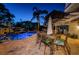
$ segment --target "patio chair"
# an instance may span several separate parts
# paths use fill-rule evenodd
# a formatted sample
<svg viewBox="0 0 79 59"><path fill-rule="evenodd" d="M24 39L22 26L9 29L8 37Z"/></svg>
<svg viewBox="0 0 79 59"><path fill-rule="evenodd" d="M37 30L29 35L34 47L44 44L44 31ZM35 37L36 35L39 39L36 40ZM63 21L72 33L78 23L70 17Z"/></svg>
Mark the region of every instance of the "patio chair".
<svg viewBox="0 0 79 59"><path fill-rule="evenodd" d="M56 45L58 51L58 47L62 47L64 49L65 53L68 53L66 54L70 55L70 48L67 41L68 37L67 39L67 34L64 41L64 39L61 39L61 36L58 36L56 40L54 40L54 44Z"/></svg>
<svg viewBox="0 0 79 59"><path fill-rule="evenodd" d="M45 46L44 50L44 54L46 54L46 47L49 47L50 49L50 54L53 54L53 50L52 47L53 43L53 39L48 36L44 36L42 40L42 44L43 42Z"/></svg>
<svg viewBox="0 0 79 59"><path fill-rule="evenodd" d="M41 33L38 32L38 36L37 43L39 42L39 50L41 46L41 43L44 43L45 47L44 50L44 54L46 54L46 47L48 46L50 49L51 53L49 54L53 54L53 49L51 48L53 44L51 43L53 43L53 39L49 38L49 35L48 37L46 33L39 32Z"/></svg>
<svg viewBox="0 0 79 59"><path fill-rule="evenodd" d="M40 43L39 44L39 50L41 46L41 44L46 38L46 35L44 34L41 33L43 32L38 32L37 35L37 39L36 44Z"/></svg>

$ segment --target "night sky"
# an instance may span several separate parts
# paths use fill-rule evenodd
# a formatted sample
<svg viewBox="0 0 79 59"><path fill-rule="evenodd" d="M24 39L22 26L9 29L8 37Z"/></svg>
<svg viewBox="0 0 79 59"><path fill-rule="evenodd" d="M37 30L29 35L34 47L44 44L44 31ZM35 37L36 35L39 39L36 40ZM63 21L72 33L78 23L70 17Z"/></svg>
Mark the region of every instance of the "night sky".
<svg viewBox="0 0 79 59"><path fill-rule="evenodd" d="M7 9L9 9L10 12L15 15L14 21L17 22L24 21L31 20L33 11L33 7L37 7L42 10L44 10L44 9L49 11L47 12L50 12L55 9L56 10L64 11L65 4L61 3L50 3L52 4L46 3L6 3L3 5L5 5ZM41 24L45 21L41 20L41 22L40 20ZM36 19L34 19L33 22L36 22ZM40 19L42 19L41 17ZM20 20L21 19L23 20Z"/></svg>

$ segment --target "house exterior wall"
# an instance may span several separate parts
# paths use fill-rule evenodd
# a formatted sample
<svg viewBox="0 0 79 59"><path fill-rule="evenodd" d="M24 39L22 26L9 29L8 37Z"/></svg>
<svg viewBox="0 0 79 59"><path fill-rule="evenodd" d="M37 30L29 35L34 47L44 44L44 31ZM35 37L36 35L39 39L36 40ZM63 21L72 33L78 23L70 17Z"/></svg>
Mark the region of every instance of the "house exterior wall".
<svg viewBox="0 0 79 59"><path fill-rule="evenodd" d="M75 22L70 22L69 25L69 32L70 34L74 34L78 35L78 39L79 37L79 29L77 28L78 24L78 21L73 21Z"/></svg>
<svg viewBox="0 0 79 59"><path fill-rule="evenodd" d="M62 21L57 22L56 21L55 26L68 25L69 27L69 32L70 34L74 34L78 35L78 39L79 37L79 29L76 27L79 26L78 21L77 20L79 20L79 19L77 19L75 21L71 22L67 22L66 25L64 21L62 24Z"/></svg>
<svg viewBox="0 0 79 59"><path fill-rule="evenodd" d="M5 32L8 33L10 32L8 31L13 32L13 30L8 28L1 28L0 30L0 34L4 34Z"/></svg>

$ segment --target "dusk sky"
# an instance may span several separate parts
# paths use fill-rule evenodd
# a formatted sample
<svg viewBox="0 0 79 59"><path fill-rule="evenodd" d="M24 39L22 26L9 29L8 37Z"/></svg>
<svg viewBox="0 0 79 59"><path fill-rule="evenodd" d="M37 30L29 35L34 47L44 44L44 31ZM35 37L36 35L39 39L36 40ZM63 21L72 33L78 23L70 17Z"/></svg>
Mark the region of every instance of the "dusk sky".
<svg viewBox="0 0 79 59"><path fill-rule="evenodd" d="M23 22L24 21L31 20L33 11L33 7L37 7L42 10L48 10L48 12L50 12L55 9L56 10L64 11L64 8L65 4L59 3L50 3L52 4L46 3L5 3L7 4L3 4L5 5L7 9L9 9L10 12L15 15L14 21L17 22L21 21L20 20L21 18ZM41 22L40 20L41 24L45 21L41 20ZM34 19L33 22L36 22L36 19ZM40 19L42 19L41 17Z"/></svg>

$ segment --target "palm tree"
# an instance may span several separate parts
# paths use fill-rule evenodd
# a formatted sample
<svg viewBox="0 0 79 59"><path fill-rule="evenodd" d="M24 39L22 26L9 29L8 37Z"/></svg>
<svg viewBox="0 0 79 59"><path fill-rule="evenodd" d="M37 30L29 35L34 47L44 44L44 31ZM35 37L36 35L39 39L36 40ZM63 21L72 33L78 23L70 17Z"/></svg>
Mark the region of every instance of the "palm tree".
<svg viewBox="0 0 79 59"><path fill-rule="evenodd" d="M37 18L38 28L38 32L39 30L40 23L40 19L39 19L41 14L48 14L48 11L46 10L41 10L36 7L34 7L33 10L34 11L33 14L33 19L32 17L31 21L35 18Z"/></svg>

